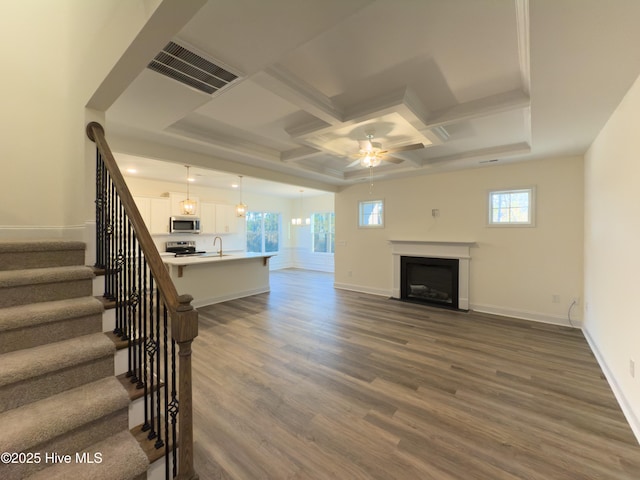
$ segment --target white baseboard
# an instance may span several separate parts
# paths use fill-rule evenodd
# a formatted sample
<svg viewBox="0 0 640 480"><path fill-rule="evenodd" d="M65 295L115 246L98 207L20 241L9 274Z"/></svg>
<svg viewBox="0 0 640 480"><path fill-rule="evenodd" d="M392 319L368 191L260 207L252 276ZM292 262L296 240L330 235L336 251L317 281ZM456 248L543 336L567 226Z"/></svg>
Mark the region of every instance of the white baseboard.
<svg viewBox="0 0 640 480"><path fill-rule="evenodd" d="M18 241L35 240L50 240L52 239L61 240L84 241L85 231L85 224L81 225L60 226L42 225L33 225L29 226L19 225L0 225L0 236L5 240L14 240Z"/></svg>
<svg viewBox="0 0 640 480"><path fill-rule="evenodd" d="M270 292L270 287L262 288L242 291L231 294L195 300L192 303L193 307L197 308L206 306L227 301L245 297L258 294Z"/></svg>
<svg viewBox="0 0 640 480"><path fill-rule="evenodd" d="M366 287L359 285L340 283L334 282L334 287L338 289L353 291L363 293L371 294L380 296L391 297L391 290L381 289Z"/></svg>
<svg viewBox="0 0 640 480"><path fill-rule="evenodd" d="M515 309L507 307L502 307L493 305L471 304L470 306L470 310L481 313L484 313L521 319L538 322L550 324L566 326L576 328L581 328L582 324L581 320L576 320L572 319L571 324L567 317L563 316L523 310Z"/></svg>
<svg viewBox="0 0 640 480"><path fill-rule="evenodd" d="M597 345L586 328L582 330L586 339L614 394L614 395L638 442L640 445L640 420L637 416L616 380L615 376L608 366Z"/></svg>

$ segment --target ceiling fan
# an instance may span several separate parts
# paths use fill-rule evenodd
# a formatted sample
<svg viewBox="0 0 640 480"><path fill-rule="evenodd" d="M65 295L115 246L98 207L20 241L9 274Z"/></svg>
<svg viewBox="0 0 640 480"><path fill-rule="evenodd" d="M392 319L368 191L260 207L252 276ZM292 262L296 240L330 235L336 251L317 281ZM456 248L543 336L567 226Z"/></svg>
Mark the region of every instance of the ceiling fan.
<svg viewBox="0 0 640 480"><path fill-rule="evenodd" d="M383 150L381 143L373 141L374 133L367 133L367 140L359 140L359 152L355 155L358 159L347 166L349 168L358 165L371 168L379 165L383 161L396 164L403 162L404 160L396 157L390 156L388 154L425 148L422 143L418 143L390 149Z"/></svg>

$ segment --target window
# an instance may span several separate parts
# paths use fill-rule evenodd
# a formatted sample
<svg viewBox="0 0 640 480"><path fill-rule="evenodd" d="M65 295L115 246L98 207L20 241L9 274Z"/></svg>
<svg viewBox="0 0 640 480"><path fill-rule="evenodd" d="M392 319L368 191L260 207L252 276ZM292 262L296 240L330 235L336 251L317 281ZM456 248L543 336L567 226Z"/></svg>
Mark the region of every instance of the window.
<svg viewBox="0 0 640 480"><path fill-rule="evenodd" d="M328 213L314 213L312 216L312 252L317 253L334 253L335 223L335 214L332 212Z"/></svg>
<svg viewBox="0 0 640 480"><path fill-rule="evenodd" d="M534 188L527 188L521 189L494 191L489 192L489 211L488 215L489 225L494 226L534 226Z"/></svg>
<svg viewBox="0 0 640 480"><path fill-rule="evenodd" d="M383 200L375 200L371 201L359 201L359 227L368 228L382 228L384 224L383 208L384 204Z"/></svg>
<svg viewBox="0 0 640 480"><path fill-rule="evenodd" d="M258 212L248 211L246 217L247 247L247 253L274 253L279 251L280 213Z"/></svg>

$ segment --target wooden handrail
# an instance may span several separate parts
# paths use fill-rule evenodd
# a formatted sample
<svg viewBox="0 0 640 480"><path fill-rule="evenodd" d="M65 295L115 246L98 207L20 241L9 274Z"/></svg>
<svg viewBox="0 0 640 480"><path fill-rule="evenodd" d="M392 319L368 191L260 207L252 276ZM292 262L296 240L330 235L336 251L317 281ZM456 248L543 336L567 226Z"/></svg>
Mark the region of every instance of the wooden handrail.
<svg viewBox="0 0 640 480"><path fill-rule="evenodd" d="M131 222L152 274L165 303L171 314L175 313L178 307L178 293L173 283L141 215L136 205L132 195L118 167L115 159L107 143L103 127L98 122L91 122L86 127L87 135L96 145L103 158L105 166L109 172L113 183L120 198L125 211Z"/></svg>
<svg viewBox="0 0 640 480"><path fill-rule="evenodd" d="M177 478L181 480L195 480L199 478L194 468L193 459L192 373L191 368L191 343L198 334L198 312L191 306L192 298L189 294L179 296L145 223L129 190L106 140L104 129L98 122L90 122L86 128L87 135L96 145L126 214L134 230L136 237L161 296L171 318L171 336L179 346L178 359L178 390L180 395L178 413L178 474Z"/></svg>

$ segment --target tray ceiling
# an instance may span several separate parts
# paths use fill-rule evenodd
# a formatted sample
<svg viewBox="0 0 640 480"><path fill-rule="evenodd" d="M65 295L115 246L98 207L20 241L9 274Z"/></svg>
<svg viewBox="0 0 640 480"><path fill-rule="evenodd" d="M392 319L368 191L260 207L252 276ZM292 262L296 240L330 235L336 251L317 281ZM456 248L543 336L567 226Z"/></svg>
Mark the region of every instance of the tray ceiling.
<svg viewBox="0 0 640 480"><path fill-rule="evenodd" d="M384 150L419 143L425 147L393 155L403 162L375 167L376 178L422 174L460 168L474 168L553 155L582 155L640 71L640 59L628 49L640 40L640 31L629 19L640 15L640 2L595 0L529 3L525 0L377 0L323 0L249 0L238 2L211 0L175 35L165 38L238 75L238 79L210 95L144 68L107 111L107 128L118 137L133 137L203 154L211 159L198 166L241 173L247 168L258 168L309 180L333 189L368 178L368 168L351 165L362 141L371 133ZM602 68L610 68L609 75L602 75ZM160 45L149 61L165 46Z"/></svg>

